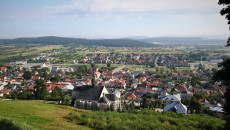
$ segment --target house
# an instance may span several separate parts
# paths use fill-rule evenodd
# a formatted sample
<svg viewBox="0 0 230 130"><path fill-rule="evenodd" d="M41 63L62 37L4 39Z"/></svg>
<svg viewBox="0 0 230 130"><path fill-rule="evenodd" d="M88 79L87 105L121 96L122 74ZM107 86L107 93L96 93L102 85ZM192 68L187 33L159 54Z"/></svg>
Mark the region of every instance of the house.
<svg viewBox="0 0 230 130"><path fill-rule="evenodd" d="M40 79L40 76L32 76L31 79L34 80Z"/></svg>
<svg viewBox="0 0 230 130"><path fill-rule="evenodd" d="M162 104L167 104L171 102L181 102L181 98L180 94L175 94L177 95L163 95L161 98Z"/></svg>
<svg viewBox="0 0 230 130"><path fill-rule="evenodd" d="M128 100L132 100L137 98L135 94L133 93L131 93L127 98Z"/></svg>
<svg viewBox="0 0 230 130"><path fill-rule="evenodd" d="M165 112L173 112L185 114L187 113L187 107L183 104L180 102L171 102L167 104L166 104L163 110Z"/></svg>
<svg viewBox="0 0 230 130"><path fill-rule="evenodd" d="M7 68L5 67L0 67L0 72L6 72L7 70Z"/></svg>
<svg viewBox="0 0 230 130"><path fill-rule="evenodd" d="M199 103L200 101L204 109L205 108L209 108L211 106L209 102L205 99L199 99Z"/></svg>
<svg viewBox="0 0 230 130"><path fill-rule="evenodd" d="M181 98L186 98L194 96L193 95L193 93L189 91L184 90L186 91L181 92Z"/></svg>
<svg viewBox="0 0 230 130"><path fill-rule="evenodd" d="M0 81L0 90L4 89L4 86L7 85L7 82L2 81L4 82Z"/></svg>
<svg viewBox="0 0 230 130"><path fill-rule="evenodd" d="M75 87L73 91L72 92L72 97L73 97L72 101L72 105L77 108L83 109L94 110L103 110L111 108L113 108L113 110L117 110L121 107L121 103L118 97L114 94L109 94L109 93L105 87L106 86L94 86L96 87L90 86L83 86L81 87Z"/></svg>

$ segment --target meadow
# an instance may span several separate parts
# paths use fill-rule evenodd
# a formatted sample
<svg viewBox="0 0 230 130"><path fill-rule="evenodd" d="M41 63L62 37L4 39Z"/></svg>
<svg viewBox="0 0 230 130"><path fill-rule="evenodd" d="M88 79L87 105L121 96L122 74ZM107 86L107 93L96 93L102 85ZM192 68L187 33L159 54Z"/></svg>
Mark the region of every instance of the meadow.
<svg viewBox="0 0 230 130"><path fill-rule="evenodd" d="M38 129L59 129L57 130L66 129L91 129L84 126L74 124L74 123L69 122L66 118L69 114L70 112L81 113L85 110L83 110L75 109L75 108L67 106L57 105L47 103L43 103L43 101L37 100L19 100L3 101L4 100L0 101L0 128L6 126L8 129L7 124L11 126L16 129L31 129L29 128Z"/></svg>

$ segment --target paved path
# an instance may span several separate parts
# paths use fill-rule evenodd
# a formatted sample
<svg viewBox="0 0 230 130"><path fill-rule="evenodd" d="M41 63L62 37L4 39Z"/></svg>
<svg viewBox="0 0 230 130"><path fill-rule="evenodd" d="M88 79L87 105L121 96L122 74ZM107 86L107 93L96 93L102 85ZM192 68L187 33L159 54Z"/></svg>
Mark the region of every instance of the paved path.
<svg viewBox="0 0 230 130"><path fill-rule="evenodd" d="M113 73L115 73L119 71L125 67L127 65L123 65L113 70Z"/></svg>
<svg viewBox="0 0 230 130"><path fill-rule="evenodd" d="M159 58L159 56L157 56L155 62L155 67L159 66L157 64L157 62Z"/></svg>

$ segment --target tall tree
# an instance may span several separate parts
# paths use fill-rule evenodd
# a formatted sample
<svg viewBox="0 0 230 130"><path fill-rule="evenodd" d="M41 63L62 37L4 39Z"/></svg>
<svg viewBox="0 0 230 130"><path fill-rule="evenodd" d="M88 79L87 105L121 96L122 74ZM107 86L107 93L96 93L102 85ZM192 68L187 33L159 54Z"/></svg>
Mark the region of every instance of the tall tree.
<svg viewBox="0 0 230 130"><path fill-rule="evenodd" d="M225 17L228 21L229 26L230 24L230 1L228 0L219 0L218 4L221 5L225 6L220 12L220 13L222 16L225 15ZM225 46L230 46L230 38L229 36L227 43L227 45ZM229 28L230 30L230 27Z"/></svg>
<svg viewBox="0 0 230 130"><path fill-rule="evenodd" d="M223 85L227 86L226 87L226 92L224 94L225 102L224 107L223 107L226 114L226 115L230 115L230 78L229 80L230 74L230 59L226 59L228 60L225 60L217 66L221 67L221 69L216 72L213 77L214 80L217 81L222 81ZM228 21L229 26L230 24L230 1L228 0L219 0L218 4L220 5L224 5L225 6L220 12L220 13L222 16L225 15L225 17ZM230 116L227 116L227 127L230 127ZM230 37L229 37L227 42L226 47L230 46Z"/></svg>
<svg viewBox="0 0 230 130"><path fill-rule="evenodd" d="M34 91L35 100L36 99L44 100L47 96L48 94L47 90L47 87L44 81L45 80L39 79L35 81L35 85L36 83Z"/></svg>

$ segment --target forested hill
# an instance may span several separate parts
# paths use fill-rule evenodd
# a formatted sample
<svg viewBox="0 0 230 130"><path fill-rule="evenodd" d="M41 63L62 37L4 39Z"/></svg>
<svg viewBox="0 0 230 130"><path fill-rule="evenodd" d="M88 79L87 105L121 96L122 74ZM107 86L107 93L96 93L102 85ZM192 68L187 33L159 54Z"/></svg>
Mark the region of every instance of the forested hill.
<svg viewBox="0 0 230 130"><path fill-rule="evenodd" d="M150 43L142 42L144 41L139 41L128 39L90 39L72 38L66 38L60 37L49 36L45 37L29 38L5 39L0 40L0 44L32 44L51 45L76 45L93 46L97 46L114 47L152 47L157 45L155 45Z"/></svg>

